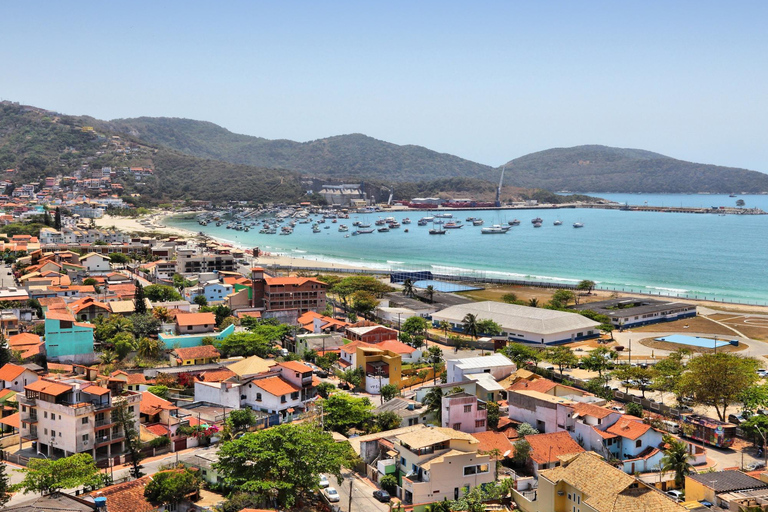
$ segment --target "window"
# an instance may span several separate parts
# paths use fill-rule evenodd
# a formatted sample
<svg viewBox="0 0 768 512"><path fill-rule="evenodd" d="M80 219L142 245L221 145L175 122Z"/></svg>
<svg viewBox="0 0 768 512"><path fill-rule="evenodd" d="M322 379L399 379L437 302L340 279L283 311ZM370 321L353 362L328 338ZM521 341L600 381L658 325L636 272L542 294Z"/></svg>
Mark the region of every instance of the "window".
<svg viewBox="0 0 768 512"><path fill-rule="evenodd" d="M89 440L89 434L84 434L83 433L82 438L83 443L87 443Z"/></svg>
<svg viewBox="0 0 768 512"><path fill-rule="evenodd" d="M88 417L83 417L81 422L83 423L81 424L88 424Z"/></svg>
<svg viewBox="0 0 768 512"><path fill-rule="evenodd" d="M44 411L44 418L48 419L46 418L48 418L48 414L47 411Z"/></svg>
<svg viewBox="0 0 768 512"><path fill-rule="evenodd" d="M257 393L256 396L256 401L258 402L262 401L262 395L261 393Z"/></svg>
<svg viewBox="0 0 768 512"><path fill-rule="evenodd" d="M477 467L475 466L466 466L468 467L464 467L464 476L466 476L473 475L477 473Z"/></svg>
<svg viewBox="0 0 768 512"><path fill-rule="evenodd" d="M54 437L56 437L56 431L52 430L51 431L51 435L52 439Z"/></svg>
<svg viewBox="0 0 768 512"><path fill-rule="evenodd" d="M572 498L572 496L569 492L568 494L568 500L571 500Z"/></svg>
<svg viewBox="0 0 768 512"><path fill-rule="evenodd" d="M281 398L281 403L286 403L287 399L286 401L286 395L282 395Z"/></svg>
<svg viewBox="0 0 768 512"><path fill-rule="evenodd" d="M455 430L460 430L461 428L461 423L456 423L451 427Z"/></svg>
<svg viewBox="0 0 768 512"><path fill-rule="evenodd" d="M478 428L485 427L485 420L476 420L475 423L475 427Z"/></svg>
<svg viewBox="0 0 768 512"><path fill-rule="evenodd" d="M298 399L299 397L299 393L297 392L295 392L291 394L291 399L294 400Z"/></svg>
<svg viewBox="0 0 768 512"><path fill-rule="evenodd" d="M472 406L470 405L465 405L464 408L464 412L466 413L470 413L472 409Z"/></svg>
<svg viewBox="0 0 768 512"><path fill-rule="evenodd" d="M48 434L48 430L46 427L44 430L44 435L47 436Z"/></svg>
<svg viewBox="0 0 768 512"><path fill-rule="evenodd" d="M642 440L638 439L636 442L636 447L641 447L642 443Z"/></svg>

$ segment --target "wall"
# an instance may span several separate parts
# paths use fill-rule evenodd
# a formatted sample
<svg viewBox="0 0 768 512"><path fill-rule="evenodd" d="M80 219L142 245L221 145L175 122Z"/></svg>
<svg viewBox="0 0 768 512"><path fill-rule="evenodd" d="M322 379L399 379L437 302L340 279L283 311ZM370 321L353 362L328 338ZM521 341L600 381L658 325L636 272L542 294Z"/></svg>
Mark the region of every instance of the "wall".
<svg viewBox="0 0 768 512"><path fill-rule="evenodd" d="M180 348L185 348L201 346L203 338L208 337L213 337L218 340L221 340L234 333L235 328L234 324L219 332L188 335L176 335L165 333L158 334L159 340L163 342L166 349L170 349L175 348L175 344L178 343Z"/></svg>
<svg viewBox="0 0 768 512"><path fill-rule="evenodd" d="M242 391L240 386L226 387L222 388L220 383L209 383L195 382L194 391L195 402L208 402L236 409L241 407L240 395Z"/></svg>
<svg viewBox="0 0 768 512"><path fill-rule="evenodd" d="M71 328L60 328L60 320L45 319L45 344L48 357L53 358L65 356L82 355L93 355L93 327L85 327L73 323Z"/></svg>

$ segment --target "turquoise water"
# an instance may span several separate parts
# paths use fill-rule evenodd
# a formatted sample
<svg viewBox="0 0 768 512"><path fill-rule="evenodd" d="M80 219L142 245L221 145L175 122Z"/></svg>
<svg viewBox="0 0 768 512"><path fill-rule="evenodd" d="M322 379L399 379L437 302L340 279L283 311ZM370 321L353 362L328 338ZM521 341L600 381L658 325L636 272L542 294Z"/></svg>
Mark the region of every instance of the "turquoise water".
<svg viewBox="0 0 768 512"><path fill-rule="evenodd" d="M469 216L484 218L485 226L518 218L522 222L504 235L482 235L479 227L465 226L440 236L428 235L428 227L417 226L416 220L431 213L414 211L356 215L343 222L350 226L356 219L372 223L381 216L410 217L414 223L383 233L346 237L333 225L314 235L310 224L297 224L293 235L285 236L238 232L210 224L202 228L194 220L169 219L168 224L204 233L243 246L314 259L386 269L393 268L476 274L488 277L575 283L583 279L595 280L599 288L760 304L768 304L768 273L765 268L768 249L768 216L749 216L639 212L581 209L553 210L455 211L453 218L463 220ZM700 206L734 205L737 198L709 195L634 195L600 194L609 199L637 204ZM738 196L750 206L768 209L768 196ZM538 215L544 219L543 227L534 230L530 220ZM577 221L585 224L584 229L573 229L572 224ZM555 219L563 221L563 226L553 226Z"/></svg>

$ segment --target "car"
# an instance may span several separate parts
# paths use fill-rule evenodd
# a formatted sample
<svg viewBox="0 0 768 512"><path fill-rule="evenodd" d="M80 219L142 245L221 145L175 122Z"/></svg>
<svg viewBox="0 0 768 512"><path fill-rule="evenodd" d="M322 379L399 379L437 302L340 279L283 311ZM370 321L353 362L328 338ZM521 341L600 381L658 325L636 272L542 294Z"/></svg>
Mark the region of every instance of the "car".
<svg viewBox="0 0 768 512"><path fill-rule="evenodd" d="M388 492L384 490L377 490L373 492L373 497L379 501L383 503L387 503L390 502L391 498Z"/></svg>
<svg viewBox="0 0 768 512"><path fill-rule="evenodd" d="M313 372L316 375L321 378L327 378L329 375L330 374L326 371L320 368L319 368Z"/></svg>
<svg viewBox="0 0 768 512"><path fill-rule="evenodd" d="M326 488L330 486L330 482L327 476L322 474L320 476L319 486L322 488Z"/></svg>
<svg viewBox="0 0 768 512"><path fill-rule="evenodd" d="M707 500L699 500L699 503L703 506L709 508L713 507L713 503L712 503Z"/></svg>
<svg viewBox="0 0 768 512"><path fill-rule="evenodd" d="M682 501L683 497L683 493L681 491L675 490L671 490L666 492L666 494L677 502L678 502Z"/></svg>
<svg viewBox="0 0 768 512"><path fill-rule="evenodd" d="M333 487L327 487L324 491L324 493L329 502L339 502L340 500L340 496L337 490Z"/></svg>

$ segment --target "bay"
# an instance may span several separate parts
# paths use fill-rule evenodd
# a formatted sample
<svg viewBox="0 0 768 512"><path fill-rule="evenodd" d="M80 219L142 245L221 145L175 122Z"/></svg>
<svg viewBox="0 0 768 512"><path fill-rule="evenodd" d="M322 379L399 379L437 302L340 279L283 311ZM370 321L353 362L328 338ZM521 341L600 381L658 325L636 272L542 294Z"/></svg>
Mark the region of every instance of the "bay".
<svg viewBox="0 0 768 512"><path fill-rule="evenodd" d="M257 230L238 232L214 225L200 226L192 219L168 218L167 224L197 231L245 247L300 257L384 269L434 270L487 277L575 283L583 279L595 280L599 288L673 296L767 305L768 275L765 267L768 248L768 215L728 215L669 213L587 209L520 210L482 211L472 210L453 212L454 218L463 221L469 216L483 218L486 226L518 218L522 222L504 235L482 235L479 227L467 225L460 229L448 230L447 235L428 235L428 227L418 227L415 221L434 212L407 211L352 215L349 220L340 221L350 226L356 220L373 223L378 217L391 216L399 220L409 217L414 223L383 233L345 237L349 233L338 232L336 223L314 234L310 224L297 224L293 234L288 236L259 234ZM768 210L768 196L662 195L621 194L598 194L604 198L632 204L699 206L733 206L738 198L745 200L746 206ZM545 220L541 228L532 228L531 219L538 216ZM573 229L573 222L584 222L584 229ZM562 220L563 226L553 226L554 220Z"/></svg>

